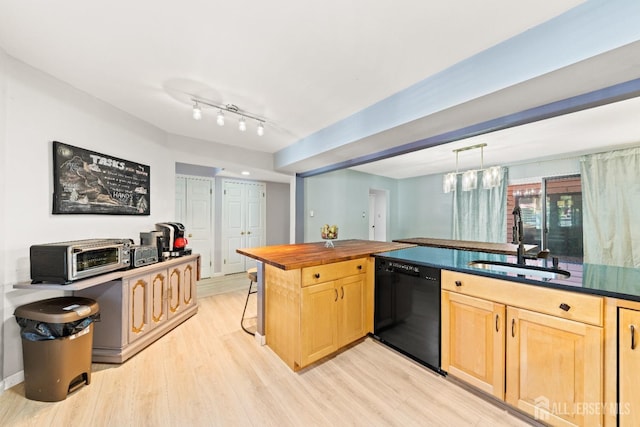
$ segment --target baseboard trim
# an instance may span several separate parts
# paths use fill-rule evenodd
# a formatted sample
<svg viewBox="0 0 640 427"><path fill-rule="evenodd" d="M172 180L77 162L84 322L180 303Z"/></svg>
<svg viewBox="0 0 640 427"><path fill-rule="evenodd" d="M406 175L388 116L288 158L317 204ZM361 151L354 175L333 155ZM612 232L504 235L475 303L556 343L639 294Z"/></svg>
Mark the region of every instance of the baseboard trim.
<svg viewBox="0 0 640 427"><path fill-rule="evenodd" d="M2 386L0 390L1 391L7 390L23 382L24 382L24 371L22 370L6 378L1 382Z"/></svg>

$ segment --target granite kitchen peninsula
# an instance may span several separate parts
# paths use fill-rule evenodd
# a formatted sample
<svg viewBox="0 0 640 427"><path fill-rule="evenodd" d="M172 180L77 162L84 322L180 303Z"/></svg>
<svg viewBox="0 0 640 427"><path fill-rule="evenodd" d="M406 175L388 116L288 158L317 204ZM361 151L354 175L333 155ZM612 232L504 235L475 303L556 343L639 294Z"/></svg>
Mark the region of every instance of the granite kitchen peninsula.
<svg viewBox="0 0 640 427"><path fill-rule="evenodd" d="M353 240L335 242L335 248L325 248L323 242L244 249L237 252L258 260L259 297L257 334L294 372L315 362L373 331L375 259L386 257L441 268L441 371L508 406L552 425L636 425L640 414L640 396L636 391L634 372L640 367L637 344L640 325L640 269L560 262L560 267L572 273L570 279L552 279L477 269L469 263L480 258L514 263L515 257L509 253L476 251L407 244ZM539 404L543 397L548 405Z"/></svg>

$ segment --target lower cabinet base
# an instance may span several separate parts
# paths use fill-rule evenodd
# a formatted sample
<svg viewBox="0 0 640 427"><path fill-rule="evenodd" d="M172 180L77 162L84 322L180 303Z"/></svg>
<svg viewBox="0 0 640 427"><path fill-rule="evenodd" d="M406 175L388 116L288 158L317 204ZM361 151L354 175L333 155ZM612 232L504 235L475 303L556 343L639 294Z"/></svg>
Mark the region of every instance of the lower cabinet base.
<svg viewBox="0 0 640 427"><path fill-rule="evenodd" d="M124 362L156 341L176 327L197 313L199 307L195 304L162 325L155 328L131 343L119 348L110 348L98 347L94 344L92 352L92 362L97 363L110 363L119 364Z"/></svg>
<svg viewBox="0 0 640 427"><path fill-rule="evenodd" d="M530 415L507 403L503 400L496 397L479 388L451 375L448 374L444 377L449 381L471 393L487 402L496 406L504 410L510 414L533 426L540 427L548 427L548 425L537 420Z"/></svg>

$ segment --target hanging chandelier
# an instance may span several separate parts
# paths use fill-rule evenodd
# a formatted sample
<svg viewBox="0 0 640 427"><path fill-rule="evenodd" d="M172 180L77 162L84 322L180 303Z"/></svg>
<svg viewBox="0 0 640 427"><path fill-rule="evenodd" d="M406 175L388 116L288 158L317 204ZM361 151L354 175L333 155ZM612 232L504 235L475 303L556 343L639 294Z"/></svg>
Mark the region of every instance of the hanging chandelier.
<svg viewBox="0 0 640 427"><path fill-rule="evenodd" d="M230 113L239 117L238 122L238 129L243 132L247 130L247 119L257 122L256 131L257 135L260 136L264 135L266 120L244 110L242 110L234 104L229 104L223 105L198 97L192 97L191 100L193 103L193 109L192 113L194 120L202 120L202 106L210 107L218 110L216 117L216 123L220 126L225 126L225 113Z"/></svg>
<svg viewBox="0 0 640 427"><path fill-rule="evenodd" d="M490 167L485 169L483 165L484 158L483 154L483 150L488 144L483 143L452 150L456 155L456 171L445 174L443 178L443 193L455 192L457 188L458 175L462 175L461 182L462 191L470 191L476 189L478 185L478 172L483 172L482 177L482 185L484 189L489 189L497 187L501 184L502 179L501 166L496 166ZM466 151L480 148L480 169L476 169L459 172L458 168L459 152Z"/></svg>

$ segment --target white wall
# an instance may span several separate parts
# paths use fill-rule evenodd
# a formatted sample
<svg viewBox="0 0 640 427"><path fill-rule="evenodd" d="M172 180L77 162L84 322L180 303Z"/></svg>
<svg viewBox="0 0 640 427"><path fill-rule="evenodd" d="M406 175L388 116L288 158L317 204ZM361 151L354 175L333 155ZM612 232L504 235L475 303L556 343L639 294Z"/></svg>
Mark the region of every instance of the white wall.
<svg viewBox="0 0 640 427"><path fill-rule="evenodd" d="M304 179L304 242L321 242L320 230L323 224L335 225L339 227L338 239L368 239L369 233L369 189L388 190L389 195L388 205L390 209L389 215L391 223L387 233L387 240L397 237L394 231L394 218L398 217L396 210L399 205L398 201L397 180L350 170L340 170ZM314 217L309 216L312 210Z"/></svg>
<svg viewBox="0 0 640 427"><path fill-rule="evenodd" d="M6 91L0 99L6 104L0 110L0 150L3 162L0 178L2 248L0 260L4 298L3 333L0 347L3 351L3 380L22 371L21 341L18 327L13 316L14 308L25 303L61 294L56 292L14 290L12 284L29 280L29 247L33 244L98 237L120 237L138 239L140 231L154 229L154 223L173 219L175 186L174 159L166 145L165 133L12 58L2 53L1 58L4 70L0 68L0 87L6 86ZM52 139L58 141L148 165L151 173L151 216L69 215L52 215ZM13 385L7 380L7 387Z"/></svg>
<svg viewBox="0 0 640 427"><path fill-rule="evenodd" d="M445 194L442 190L442 175L429 175L399 180L399 191L400 215L395 238L420 237L426 237L450 239L452 234L453 193Z"/></svg>
<svg viewBox="0 0 640 427"><path fill-rule="evenodd" d="M266 189L267 198L266 203L267 215L266 234L266 246L275 245L288 244L290 240L290 225L291 221L290 212L291 189L289 184L280 183L266 182Z"/></svg>
<svg viewBox="0 0 640 427"><path fill-rule="evenodd" d="M0 171L4 171L7 167L6 162L6 151L5 147L6 133L6 67L7 57L0 48ZM3 343L4 329L4 304L4 296L0 305L0 318L2 321L0 324L0 394L4 389L4 347ZM0 172L0 236L6 236L5 206L7 206L5 195L5 174ZM0 292L4 295L6 239L0 237L0 286Z"/></svg>

